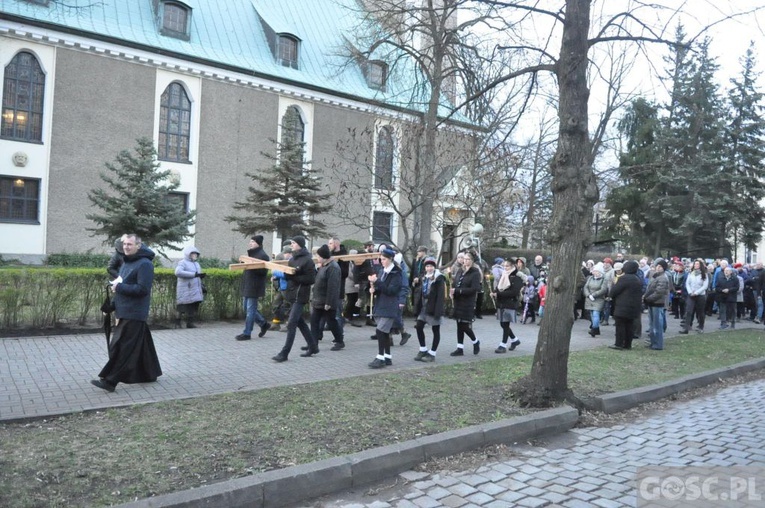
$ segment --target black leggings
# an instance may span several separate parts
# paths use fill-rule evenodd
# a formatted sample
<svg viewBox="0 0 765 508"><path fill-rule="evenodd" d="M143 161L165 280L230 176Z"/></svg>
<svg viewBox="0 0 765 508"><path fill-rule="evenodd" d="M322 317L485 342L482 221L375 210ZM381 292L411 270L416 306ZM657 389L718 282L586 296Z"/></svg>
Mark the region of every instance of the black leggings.
<svg viewBox="0 0 765 508"><path fill-rule="evenodd" d="M390 355L391 340L389 332L388 334L378 329L376 332L376 336L378 343L378 356Z"/></svg>
<svg viewBox="0 0 765 508"><path fill-rule="evenodd" d="M475 335L472 329L472 323L470 322L458 321L457 326L457 340L458 344L463 344L464 340L464 336L467 335L473 342L477 341Z"/></svg>
<svg viewBox="0 0 765 508"><path fill-rule="evenodd" d="M421 320L417 320L415 325L415 329L417 333L417 336L420 347L426 347L424 328L426 323ZM431 351L437 351L440 341L440 325L436 325L431 327L432 328L433 336Z"/></svg>
<svg viewBox="0 0 765 508"><path fill-rule="evenodd" d="M509 338L515 339L516 337L512 330L510 326L510 322L501 322L500 324L503 330L503 334L502 341L503 344L507 344Z"/></svg>

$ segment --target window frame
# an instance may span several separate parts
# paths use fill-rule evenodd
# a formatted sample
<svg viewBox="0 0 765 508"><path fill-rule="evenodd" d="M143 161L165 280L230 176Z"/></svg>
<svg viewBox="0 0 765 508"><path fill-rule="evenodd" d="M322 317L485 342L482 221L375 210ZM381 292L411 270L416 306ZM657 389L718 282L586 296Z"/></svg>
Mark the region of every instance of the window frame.
<svg viewBox="0 0 765 508"><path fill-rule="evenodd" d="M4 69L2 99L2 110L0 118L0 139L4 139L39 144L43 144L43 123L44 117L46 76L36 55L30 51L22 50L15 54ZM18 136L18 120L22 114L26 115L23 136ZM23 55L27 55L31 60L29 65L22 68L20 60ZM20 107L18 103L27 101L27 108ZM15 66L16 74L11 74L10 67ZM25 72L29 74L28 79L24 78ZM23 94L26 89L26 98ZM6 123L10 117L10 123Z"/></svg>
<svg viewBox="0 0 765 508"><path fill-rule="evenodd" d="M390 191L394 189L395 142L395 131L391 125L383 125L377 132L375 143L374 178L374 189ZM381 142L384 132L387 138L385 144ZM388 150L384 152L386 144L390 144ZM386 167L382 167L384 163Z"/></svg>
<svg viewBox="0 0 765 508"><path fill-rule="evenodd" d="M388 66L385 62L378 60L371 60L366 62L366 77L367 83L370 88L382 91L385 91L387 86L388 72ZM375 79L378 74L377 70L379 70L379 80Z"/></svg>
<svg viewBox="0 0 765 508"><path fill-rule="evenodd" d="M393 231L393 213L385 211L375 210L374 209L372 219L372 241L378 244L383 243L389 244L394 242L392 241ZM383 232L379 218L387 218L387 230L385 235L382 235Z"/></svg>
<svg viewBox="0 0 765 508"><path fill-rule="evenodd" d="M180 163L190 163L192 118L193 104L183 83L174 80L166 86L160 97L160 109L157 144L157 156L159 160ZM181 104L184 99L188 102L188 108L184 108L185 104L172 105L172 87L180 88L182 93L180 97ZM175 144L176 154L175 158L169 157L169 148L174 145L170 141L172 136L176 136L178 140ZM177 114L178 118L176 132L171 132L170 127L173 122L173 114ZM181 156L183 138L187 140L185 159ZM184 122L184 113L188 116Z"/></svg>
<svg viewBox="0 0 765 508"><path fill-rule="evenodd" d="M191 9L187 6L179 2L169 1L162 1L159 16L160 33L166 36L188 41L190 39ZM177 24L179 20L167 16L174 13L183 13L183 31L177 30L175 26L168 26L172 24Z"/></svg>
<svg viewBox="0 0 765 508"><path fill-rule="evenodd" d="M42 180L38 178L23 177L18 175L0 175L0 223L28 224L35 225L40 225L41 194ZM34 183L36 186L35 191L37 195L33 197L25 196L14 196L12 193L7 197L3 195L4 181L9 181L12 189L18 181L22 181L24 187L29 183ZM11 217L15 201L20 201L24 210L24 217L20 218ZM23 205L28 202L34 202L34 218L26 217L26 206ZM3 216L3 201L9 199L8 209L9 213L7 217Z"/></svg>
<svg viewBox="0 0 765 508"><path fill-rule="evenodd" d="M183 213L188 214L190 213L190 192L175 191L171 191L166 194L165 199L166 202L170 202L175 200L179 201L183 208Z"/></svg>
<svg viewBox="0 0 765 508"><path fill-rule="evenodd" d="M278 63L283 66L298 69L300 65L298 65L300 49L300 40L291 34L281 34L277 34L276 41L275 55ZM287 48L287 43L289 43L288 52L287 54L283 54L283 48ZM294 52L294 58L290 58L293 56Z"/></svg>

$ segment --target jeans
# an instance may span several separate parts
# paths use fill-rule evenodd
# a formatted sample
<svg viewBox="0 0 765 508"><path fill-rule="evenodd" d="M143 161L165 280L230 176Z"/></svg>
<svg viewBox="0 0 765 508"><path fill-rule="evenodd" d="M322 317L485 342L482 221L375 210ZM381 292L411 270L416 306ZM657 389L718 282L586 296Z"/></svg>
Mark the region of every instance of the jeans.
<svg viewBox="0 0 765 508"><path fill-rule="evenodd" d="M650 345L651 349L659 350L663 349L665 318L664 307L658 307L648 306L649 314L649 327Z"/></svg>
<svg viewBox="0 0 765 508"><path fill-rule="evenodd" d="M245 327L243 333L245 335L250 335L255 325L262 326L266 324L266 320L258 310L258 297L245 297L243 305L246 312L246 316Z"/></svg>
<svg viewBox="0 0 765 508"><path fill-rule="evenodd" d="M763 300L761 295L756 296L757 308L757 312L755 317L758 319L762 319L763 315Z"/></svg>
<svg viewBox="0 0 765 508"><path fill-rule="evenodd" d="M601 312L597 310L592 310L590 311L591 321L591 327L594 328L599 328L600 326L600 318Z"/></svg>
<svg viewBox="0 0 765 508"><path fill-rule="evenodd" d="M340 343L344 342L343 332L339 322L336 317L337 309L324 310L323 308L313 308L312 311L310 321L310 328L313 338L313 340L317 342L323 339L323 332L324 324L327 325L334 338L333 342Z"/></svg>
<svg viewBox="0 0 765 508"><path fill-rule="evenodd" d="M309 351L314 351L318 348L317 343L312 336L310 328L303 318L303 312L304 304L295 302L291 306L287 326L287 335L285 344L280 354L287 358L292 348L296 334L297 329L299 328L309 348Z"/></svg>

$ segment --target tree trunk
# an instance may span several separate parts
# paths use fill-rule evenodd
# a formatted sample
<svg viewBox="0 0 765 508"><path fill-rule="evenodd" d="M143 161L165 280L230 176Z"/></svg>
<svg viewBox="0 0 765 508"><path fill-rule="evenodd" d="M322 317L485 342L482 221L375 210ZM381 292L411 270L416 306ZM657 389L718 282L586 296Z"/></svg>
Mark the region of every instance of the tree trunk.
<svg viewBox="0 0 765 508"><path fill-rule="evenodd" d="M590 0L567 0L561 50L556 72L560 94L558 144L552 164L553 215L549 231L553 256L551 270L552 276L546 298L545 316L542 321L531 373L514 384L511 390L521 405L543 407L565 398L568 392L567 384L569 348L574 317L573 312L581 261L591 241L592 207L598 199L598 191L593 171L588 130L588 89L586 77L588 47L587 38L590 19Z"/></svg>

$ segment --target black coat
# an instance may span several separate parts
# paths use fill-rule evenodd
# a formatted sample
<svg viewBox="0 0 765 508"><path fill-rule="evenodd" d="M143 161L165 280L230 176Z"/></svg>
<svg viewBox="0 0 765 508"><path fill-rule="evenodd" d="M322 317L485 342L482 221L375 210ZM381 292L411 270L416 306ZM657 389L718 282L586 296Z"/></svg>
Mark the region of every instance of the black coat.
<svg viewBox="0 0 765 508"><path fill-rule="evenodd" d="M466 272L460 272L453 282L454 296L453 300L454 304L454 318L459 320L472 321L475 315L475 310L477 295L481 289L482 279L481 273L477 267L473 266Z"/></svg>
<svg viewBox="0 0 765 508"><path fill-rule="evenodd" d="M524 286L523 279L519 276L517 271L512 275L510 277L510 286L501 291L497 288L496 293L496 306L500 309L516 309L518 306L518 300L520 293Z"/></svg>
<svg viewBox="0 0 765 508"><path fill-rule="evenodd" d="M642 280L638 275L634 274L625 273L618 277L611 290L610 295L612 302L612 316L627 319L637 319L641 317L642 309Z"/></svg>
<svg viewBox="0 0 765 508"><path fill-rule="evenodd" d="M428 284L427 302L424 310L427 315L435 317L440 317L444 315L445 307L445 279L443 275L439 273L432 282ZM423 298L418 298L415 304L415 316L419 316L422 311ZM423 282L419 285L424 288ZM424 277L420 278L424 281Z"/></svg>
<svg viewBox="0 0 765 508"><path fill-rule="evenodd" d="M326 265L321 267L318 271L314 287L312 303L312 307L322 309L327 305L330 305L331 309L336 309L341 301L341 291L342 283L341 270L336 261L331 261Z"/></svg>
<svg viewBox="0 0 765 508"><path fill-rule="evenodd" d="M294 253L289 262L289 266L295 268L295 274L284 274L287 281L287 289L285 293L286 299L290 304L295 303L306 304L310 301L311 286L315 283L316 275L316 270L313 259L309 252L304 248Z"/></svg>
<svg viewBox="0 0 765 508"><path fill-rule="evenodd" d="M265 294L268 270L264 268L260 269L245 270L242 280L242 296L246 298L260 298L265 296ZM247 250L248 257L254 258L265 261L271 261L268 255L261 246L256 248Z"/></svg>
<svg viewBox="0 0 765 508"><path fill-rule="evenodd" d="M739 288L739 283L737 275L733 274L730 278L727 278L723 275L718 279L715 290L718 295L718 302L728 302L726 303L736 302ZM729 289L728 293L723 293L723 289Z"/></svg>

